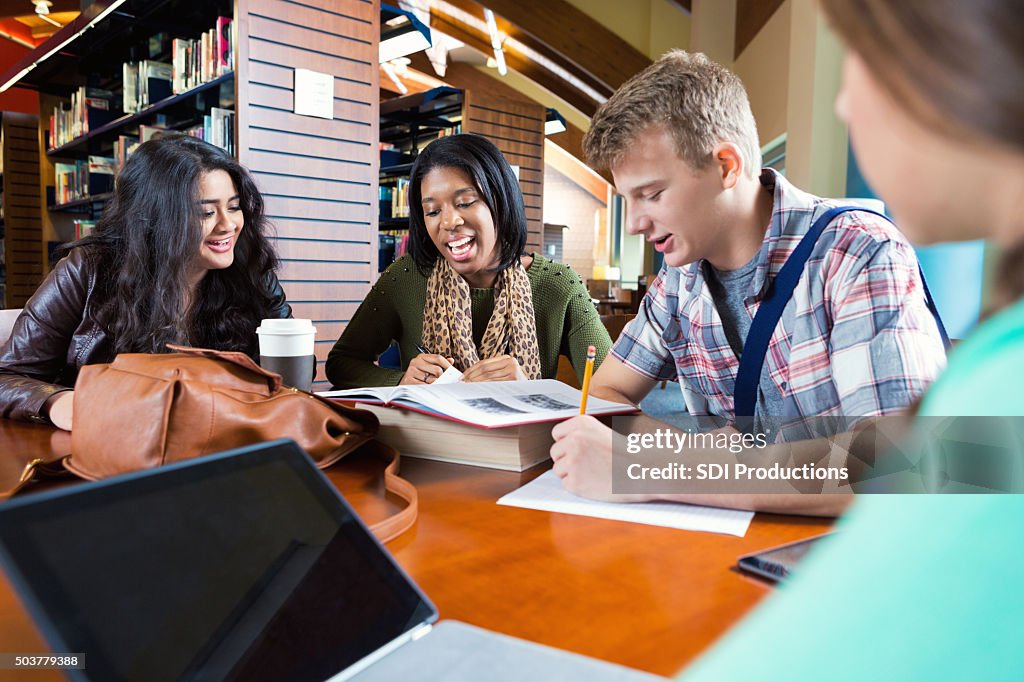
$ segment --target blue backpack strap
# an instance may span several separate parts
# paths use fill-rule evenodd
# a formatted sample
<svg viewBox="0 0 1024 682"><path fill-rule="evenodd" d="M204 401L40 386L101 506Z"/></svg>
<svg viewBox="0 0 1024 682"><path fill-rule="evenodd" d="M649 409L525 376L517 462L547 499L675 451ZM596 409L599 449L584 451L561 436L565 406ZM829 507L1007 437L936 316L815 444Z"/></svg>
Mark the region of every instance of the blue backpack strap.
<svg viewBox="0 0 1024 682"><path fill-rule="evenodd" d="M758 385L767 350L774 331L802 275L806 264L821 233L836 216L847 211L858 211L870 213L889 220L887 216L872 210L854 206L832 207L818 218L788 258L775 278L770 284L753 320L744 345L735 382L734 403L737 422L745 430L749 430L749 420L740 421L743 417L752 418L755 410ZM924 289L927 307L934 317L944 344L947 350L951 344L919 265L919 270Z"/></svg>

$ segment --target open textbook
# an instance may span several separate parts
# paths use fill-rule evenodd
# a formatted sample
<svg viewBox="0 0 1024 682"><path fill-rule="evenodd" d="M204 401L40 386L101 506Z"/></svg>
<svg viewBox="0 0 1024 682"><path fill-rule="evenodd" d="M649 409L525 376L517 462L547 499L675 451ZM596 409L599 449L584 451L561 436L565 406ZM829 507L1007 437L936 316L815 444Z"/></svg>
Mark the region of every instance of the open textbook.
<svg viewBox="0 0 1024 682"><path fill-rule="evenodd" d="M579 413L581 391L553 379L518 381L457 383L441 385L404 385L389 387L376 387L320 392L323 397L359 402L394 405L424 413L485 428L498 428L566 419ZM590 397L587 404L587 414L596 415L631 413L637 410L631 406Z"/></svg>

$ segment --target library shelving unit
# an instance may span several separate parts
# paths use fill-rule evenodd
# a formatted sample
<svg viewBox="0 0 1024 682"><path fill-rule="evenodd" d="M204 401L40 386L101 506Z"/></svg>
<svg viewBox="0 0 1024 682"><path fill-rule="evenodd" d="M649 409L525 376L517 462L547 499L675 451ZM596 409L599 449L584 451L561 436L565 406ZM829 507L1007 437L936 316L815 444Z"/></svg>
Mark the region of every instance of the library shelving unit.
<svg viewBox="0 0 1024 682"><path fill-rule="evenodd" d="M90 119L88 132L41 154L38 196L47 198L38 213L40 266L47 269L45 241L72 239L74 212L99 215L106 192L69 202L50 202L45 188L55 185L55 163L109 155L115 141L142 126L163 124L176 129L192 126L213 107L234 109L233 151L241 163L249 168L262 192L281 263L279 275L296 317L311 318L317 326L317 355L321 362L376 277L379 101L379 4L374 0L337 0L328 4L277 0L100 0L0 77L0 82L36 89L40 94L39 147L49 146L49 116L57 102L66 100L83 86L111 91L114 110ZM145 60L171 61L165 47L176 38L194 39L215 25L219 16L232 17L233 71L175 95L167 92L136 113L122 110L123 63ZM330 75L333 83L333 119L294 114L294 73L299 67Z"/></svg>
<svg viewBox="0 0 1024 682"><path fill-rule="evenodd" d="M528 223L528 251L540 251L543 247L543 219L544 127L546 112L543 106L486 95L475 95L472 91L440 87L422 92L386 100L380 104L380 140L383 147L381 151L380 184L381 189L379 223L382 235L407 229L408 221L401 190L417 154L435 138L460 132L479 134L490 139L518 172ZM382 238L381 253L383 258L388 249ZM398 199L387 196L388 190L399 194Z"/></svg>

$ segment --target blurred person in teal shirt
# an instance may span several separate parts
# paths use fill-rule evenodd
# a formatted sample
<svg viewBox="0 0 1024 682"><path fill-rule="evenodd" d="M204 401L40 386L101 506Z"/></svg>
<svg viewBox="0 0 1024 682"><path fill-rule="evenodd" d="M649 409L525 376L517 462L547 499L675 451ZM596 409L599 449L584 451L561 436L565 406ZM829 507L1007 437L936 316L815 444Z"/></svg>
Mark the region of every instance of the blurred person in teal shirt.
<svg viewBox="0 0 1024 682"><path fill-rule="evenodd" d="M922 398L917 419L921 431L930 430L940 416L1019 417L1024 414L1024 94L1024 0L820 0L827 17L848 48L836 110L849 126L851 145L870 184L888 204L898 224L915 243L990 239L1003 249L1003 263L995 285L999 307L950 356L948 368ZM802 563L792 579L683 673L686 680L793 679L897 679L901 680L1022 679L1024 668L1024 497L1020 494L860 495L834 536L825 541ZM988 420L1004 432L999 488L1022 492L1021 420ZM940 452L935 447L921 451L921 463L942 471L973 466L971 448ZM971 489L946 484L940 475L929 483L940 491Z"/></svg>

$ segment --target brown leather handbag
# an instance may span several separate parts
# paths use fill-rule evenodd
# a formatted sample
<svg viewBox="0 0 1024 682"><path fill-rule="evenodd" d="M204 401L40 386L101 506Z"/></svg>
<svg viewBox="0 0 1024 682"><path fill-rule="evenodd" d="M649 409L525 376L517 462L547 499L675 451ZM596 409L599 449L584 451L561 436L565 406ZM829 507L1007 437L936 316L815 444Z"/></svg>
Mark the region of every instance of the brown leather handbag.
<svg viewBox="0 0 1024 682"><path fill-rule="evenodd" d="M373 439L380 423L371 412L353 408L283 385L280 375L260 368L246 354L171 346L172 354L121 354L112 363L83 366L75 386L71 454L63 460L65 468L90 481L280 438L292 438L324 469ZM376 452L392 459L385 472L385 488L408 502L405 509L371 528L383 542L399 534L413 524L417 510L416 488L398 476L398 452L376 442Z"/></svg>

